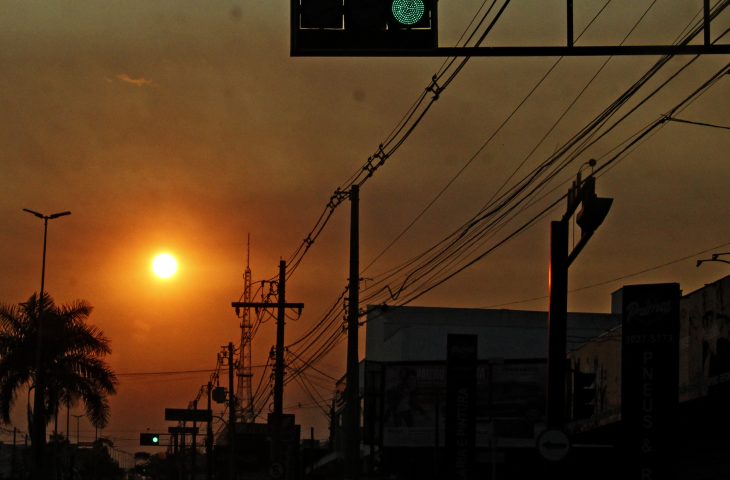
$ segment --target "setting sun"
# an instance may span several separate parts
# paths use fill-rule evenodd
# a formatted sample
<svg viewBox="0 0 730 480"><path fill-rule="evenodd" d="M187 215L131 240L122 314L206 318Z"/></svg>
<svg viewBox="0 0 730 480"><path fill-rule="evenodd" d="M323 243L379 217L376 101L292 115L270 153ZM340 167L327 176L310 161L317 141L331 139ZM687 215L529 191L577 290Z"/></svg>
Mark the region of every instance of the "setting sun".
<svg viewBox="0 0 730 480"><path fill-rule="evenodd" d="M162 279L166 279L174 276L177 271L177 261L173 256L167 253L156 255L152 263L152 269L155 275Z"/></svg>

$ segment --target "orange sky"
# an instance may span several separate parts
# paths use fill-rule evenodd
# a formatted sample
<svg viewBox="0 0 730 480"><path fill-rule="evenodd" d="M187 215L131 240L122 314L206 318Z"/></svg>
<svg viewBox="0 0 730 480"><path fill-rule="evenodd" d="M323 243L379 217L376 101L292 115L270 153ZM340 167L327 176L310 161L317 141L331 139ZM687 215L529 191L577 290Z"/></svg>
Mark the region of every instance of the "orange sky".
<svg viewBox="0 0 730 480"><path fill-rule="evenodd" d="M370 156L440 67L443 59L289 58L288 2L189 1L90 1L6 0L0 3L0 156L2 168L0 302L22 302L39 288L43 223L22 211L23 207L47 213L71 209L73 215L50 222L46 287L59 303L83 298L96 307L90 319L112 340L111 366L120 374L214 368L220 346L239 339L238 321L229 305L241 295L247 233L252 237L251 262L255 280L275 276L279 258L288 258L306 236L333 191ZM726 130L669 123L598 181L598 194L616 198L609 217L571 270L571 288L632 274L730 241L730 169L726 166L730 137ZM492 59L475 57L449 87L410 140L362 189L362 264L367 265L436 194L484 142L555 61L550 58ZM565 58L535 95L418 224L364 276L370 277L424 249L467 219L487 200L601 66L602 58ZM548 221L544 221L455 279L418 300L418 305L482 307L542 296L547 294ZM139 431L165 429L164 407L185 407L209 376L205 373L176 376L122 376L107 434L123 449L135 450ZM303 317L287 326L290 340L315 323L345 285L347 274L347 203L333 219L287 287L287 300L306 303ZM521 174L554 151L647 69L653 58L613 58L526 165ZM493 44L561 42L564 1L515 1L493 34ZM699 60L591 154L598 158L648 121L657 118L728 61L721 56ZM667 0L652 8L629 40L633 43L671 42L703 3L695 0ZM619 42L651 2L615 1L584 36L584 43ZM728 273L721 264L706 264L697 270L694 257L625 282L679 282L687 292ZM728 76L683 112L683 118L730 126ZM440 3L441 46L453 45L481 2L461 0L455 12L446 0ZM571 294L570 305L575 310L608 311L610 293L623 285L621 281ZM150 274L149 261L161 249L177 254L181 268L175 279L162 283ZM318 438L326 437L326 421L316 409L293 409L307 434L313 424ZM264 324L254 343L254 364L263 364L273 341L273 323ZM344 350L340 347L318 365L338 378L344 372ZM576 7L576 31L580 31L604 1ZM297 389L288 389L285 406L312 402ZM666 78L689 59L675 59L659 78ZM730 23L728 11L712 27L722 33ZM512 307L542 310L544 299ZM18 426L23 430L21 396ZM81 421L82 437L91 432Z"/></svg>

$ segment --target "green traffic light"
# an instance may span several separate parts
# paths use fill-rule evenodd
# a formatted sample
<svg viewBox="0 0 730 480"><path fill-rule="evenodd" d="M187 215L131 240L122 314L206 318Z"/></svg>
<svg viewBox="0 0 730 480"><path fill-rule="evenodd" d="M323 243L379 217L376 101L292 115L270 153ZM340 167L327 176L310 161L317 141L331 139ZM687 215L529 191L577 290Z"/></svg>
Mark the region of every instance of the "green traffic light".
<svg viewBox="0 0 730 480"><path fill-rule="evenodd" d="M425 5L423 0L393 0L391 6L392 13L395 20L404 25L413 25L420 21L423 17L425 12Z"/></svg>
<svg viewBox="0 0 730 480"><path fill-rule="evenodd" d="M140 433L140 445L151 446L161 446L161 435L157 433Z"/></svg>

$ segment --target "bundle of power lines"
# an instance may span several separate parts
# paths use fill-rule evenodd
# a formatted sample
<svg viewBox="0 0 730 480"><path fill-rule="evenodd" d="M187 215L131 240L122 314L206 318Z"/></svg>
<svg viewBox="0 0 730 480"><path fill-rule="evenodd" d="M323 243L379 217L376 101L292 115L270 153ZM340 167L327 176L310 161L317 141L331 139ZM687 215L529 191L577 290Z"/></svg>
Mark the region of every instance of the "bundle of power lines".
<svg viewBox="0 0 730 480"><path fill-rule="evenodd" d="M542 137L480 209L459 227L424 251L397 265L374 276L360 291L362 305L407 305L475 264L531 227L563 201L566 195L558 191L573 178L576 165L596 144L637 112L652 98L689 68L700 56L692 57L652 90L637 100L640 91L668 65L673 56L669 54L659 59L631 86L559 148L520 178L518 174L612 58L607 58L588 82ZM469 61L469 56L458 61L454 58L447 59L415 102L366 162L335 190L310 232L288 260L287 279L291 278L314 243L324 230L335 211L348 197L352 186L362 187L406 141L425 117L431 107ZM347 290L345 289L315 323L287 347L288 374L285 383L297 381L316 407L326 415L330 398L320 395L320 389L330 388L334 377L314 367L344 338L343 320ZM719 81L729 71L727 64L678 102L666 109L661 117L646 124L607 151L593 157L600 161L594 173L601 176L625 158L639 145ZM561 61L561 56L549 69L515 108L429 203L363 271L367 271L440 199L443 194L474 161L532 96ZM508 6L509 0L502 2L498 9L495 1L484 3L458 43L462 46L480 46ZM701 9L673 43L686 46L703 31ZM264 372L254 395L257 413L262 411L271 396L271 389L262 390ZM655 5L655 0L645 10L622 41L626 41ZM712 7L710 15L713 19L727 7L730 0L721 0ZM612 1L608 0L601 7L576 40L586 32ZM634 98L635 104L619 117L619 111ZM718 41L728 34L727 29L713 41Z"/></svg>

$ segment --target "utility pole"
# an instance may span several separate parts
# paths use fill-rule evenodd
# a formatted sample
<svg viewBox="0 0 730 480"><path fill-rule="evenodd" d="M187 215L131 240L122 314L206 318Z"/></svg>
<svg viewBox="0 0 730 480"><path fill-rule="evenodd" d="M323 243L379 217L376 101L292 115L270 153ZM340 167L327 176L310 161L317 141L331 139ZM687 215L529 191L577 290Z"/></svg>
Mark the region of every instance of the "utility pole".
<svg viewBox="0 0 730 480"><path fill-rule="evenodd" d="M276 348L275 369L274 402L274 415L280 418L283 413L283 396L284 364L284 339L285 317L285 307L286 303L285 296L286 291L285 287L286 281L286 262L280 259L277 307Z"/></svg>
<svg viewBox="0 0 730 480"><path fill-rule="evenodd" d="M213 444L212 417L207 421L206 438L206 480L212 480L213 463L212 458L213 450L212 446ZM207 388L207 410L211 412L211 403L212 383L208 381Z"/></svg>
<svg viewBox="0 0 730 480"><path fill-rule="evenodd" d="M360 472L360 415L359 382L358 330L359 324L359 189L358 185L353 185L350 190L351 213L350 224L350 240L348 316L347 325L347 355L345 424L344 452L346 480L358 480Z"/></svg>
<svg viewBox="0 0 730 480"><path fill-rule="evenodd" d="M235 421L235 406L236 402L233 388L234 382L234 361L233 363L234 348L233 343L229 342L228 346L229 386L228 390L229 392L228 404L229 414L229 480L234 480L236 477L235 452L235 432L236 428Z"/></svg>
<svg viewBox="0 0 730 480"><path fill-rule="evenodd" d="M193 420L193 429L191 433L191 479L196 479L197 450L197 420ZM197 411L198 401L197 399L193 401L193 409Z"/></svg>
<svg viewBox="0 0 730 480"><path fill-rule="evenodd" d="M271 420L274 424L272 429L275 433L272 439L273 447L273 461L284 466L281 424L283 412L284 362L284 333L286 313L286 309L291 308L297 309L301 315L304 303L286 303L286 263L283 259L279 262L278 299L276 303L262 302L231 302L237 314L241 308L277 308L277 318L274 377L274 402ZM286 476L291 475L285 471Z"/></svg>
<svg viewBox="0 0 730 480"><path fill-rule="evenodd" d="M179 467L178 471L180 480L187 480L186 467L186 443L185 422L183 422L183 426L180 432L180 448L178 458L178 463Z"/></svg>
<svg viewBox="0 0 730 480"><path fill-rule="evenodd" d="M281 260L279 266L278 295L277 303L263 302L232 302L232 306L238 311L242 308L268 308L277 307L277 323L276 332L275 361L274 374L275 378L274 393L274 403L273 414L280 417L283 413L284 353L284 342L285 316L286 309L291 308L297 309L300 313L304 306L304 303L286 303L286 262Z"/></svg>

